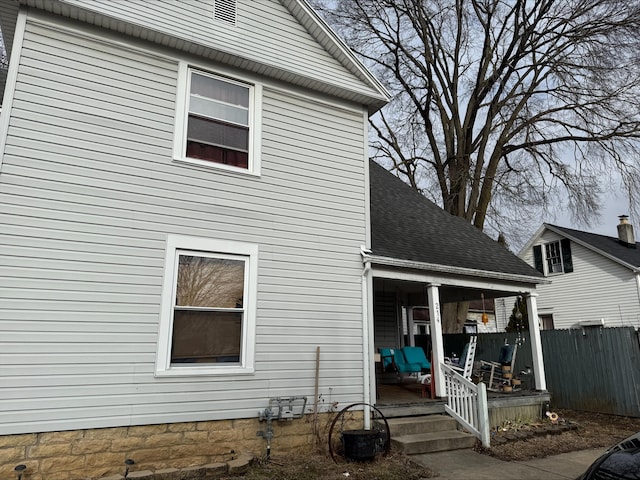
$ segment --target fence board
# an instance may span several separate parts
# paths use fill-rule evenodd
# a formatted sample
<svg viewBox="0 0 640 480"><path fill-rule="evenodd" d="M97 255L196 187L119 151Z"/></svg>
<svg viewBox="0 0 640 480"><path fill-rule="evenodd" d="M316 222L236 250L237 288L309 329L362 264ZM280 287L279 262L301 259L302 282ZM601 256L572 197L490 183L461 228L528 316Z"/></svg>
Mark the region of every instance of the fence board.
<svg viewBox="0 0 640 480"><path fill-rule="evenodd" d="M640 417L640 345L637 332L631 327L607 328L588 328L582 329L541 331L548 391L552 393L552 403L555 407L620 415Z"/></svg>
<svg viewBox="0 0 640 480"><path fill-rule="evenodd" d="M638 334L633 327L603 328L588 328L582 329L556 330L546 330L541 332L547 387L552 396L552 407L636 417L640 417L640 344ZM497 361L500 346L507 342L512 344L516 342L516 334L510 333L479 334L476 360ZM516 375L532 364L531 345L528 332L523 332L522 339L518 348L514 370ZM525 387L533 383L533 375L523 377L523 383Z"/></svg>

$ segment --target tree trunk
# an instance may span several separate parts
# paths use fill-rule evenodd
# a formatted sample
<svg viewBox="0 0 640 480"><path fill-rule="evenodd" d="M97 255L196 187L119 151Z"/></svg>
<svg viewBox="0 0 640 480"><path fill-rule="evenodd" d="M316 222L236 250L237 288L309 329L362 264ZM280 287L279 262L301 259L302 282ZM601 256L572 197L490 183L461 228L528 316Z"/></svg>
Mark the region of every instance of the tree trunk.
<svg viewBox="0 0 640 480"><path fill-rule="evenodd" d="M458 302L443 304L442 307L442 329L444 334L453 333L462 333L465 321L466 321L469 308L469 304L468 300L463 302Z"/></svg>

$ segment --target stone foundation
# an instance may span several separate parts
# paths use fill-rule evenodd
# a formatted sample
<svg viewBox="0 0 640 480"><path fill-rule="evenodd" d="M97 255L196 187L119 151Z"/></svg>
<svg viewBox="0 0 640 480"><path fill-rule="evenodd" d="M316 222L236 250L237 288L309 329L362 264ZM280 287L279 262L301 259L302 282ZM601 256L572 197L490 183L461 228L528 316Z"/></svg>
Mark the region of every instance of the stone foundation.
<svg viewBox="0 0 640 480"><path fill-rule="evenodd" d="M11 480L17 478L14 468L22 463L27 467L22 476L22 480L62 480L95 479L125 473L125 459L133 459L136 463L130 468L130 472L157 471L227 463L249 452L261 457L266 453L267 441L256 433L267 430L267 424L256 419L246 419L137 426L0 436L0 479ZM318 422L318 433L314 433L313 415L286 422L273 422L273 437L271 441L271 451L273 455L291 454L303 454L325 447L327 425L333 418L333 414L320 414Z"/></svg>

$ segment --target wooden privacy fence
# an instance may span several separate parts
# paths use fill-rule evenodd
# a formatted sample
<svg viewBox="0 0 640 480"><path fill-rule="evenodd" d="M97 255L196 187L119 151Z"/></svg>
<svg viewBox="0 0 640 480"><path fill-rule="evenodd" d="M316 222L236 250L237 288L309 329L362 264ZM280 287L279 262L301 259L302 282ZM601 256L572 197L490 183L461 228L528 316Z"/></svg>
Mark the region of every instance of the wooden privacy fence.
<svg viewBox="0 0 640 480"><path fill-rule="evenodd" d="M596 327L586 327L574 329L541 331L541 337L547 384L547 388L551 394L552 408L562 408L636 417L640 417L640 342L638 334L633 327L606 328ZM516 342L517 335L510 333L479 334L476 359L496 361L502 344ZM522 332L523 341L518 347L514 371L517 375L527 367L532 365L531 346L528 332ZM523 384L533 386L533 375L524 375Z"/></svg>

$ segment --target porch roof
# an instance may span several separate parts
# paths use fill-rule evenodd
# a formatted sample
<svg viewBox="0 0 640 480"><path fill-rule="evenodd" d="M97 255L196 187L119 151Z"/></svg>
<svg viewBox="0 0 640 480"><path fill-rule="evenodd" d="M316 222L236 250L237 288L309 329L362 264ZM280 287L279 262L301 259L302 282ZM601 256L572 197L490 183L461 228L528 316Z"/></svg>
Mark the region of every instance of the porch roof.
<svg viewBox="0 0 640 480"><path fill-rule="evenodd" d="M372 252L373 256L432 266L435 270L459 275L476 271L483 276L497 276L520 277L528 283L546 283L544 276L513 253L461 218L449 214L376 163L370 161L370 193Z"/></svg>

